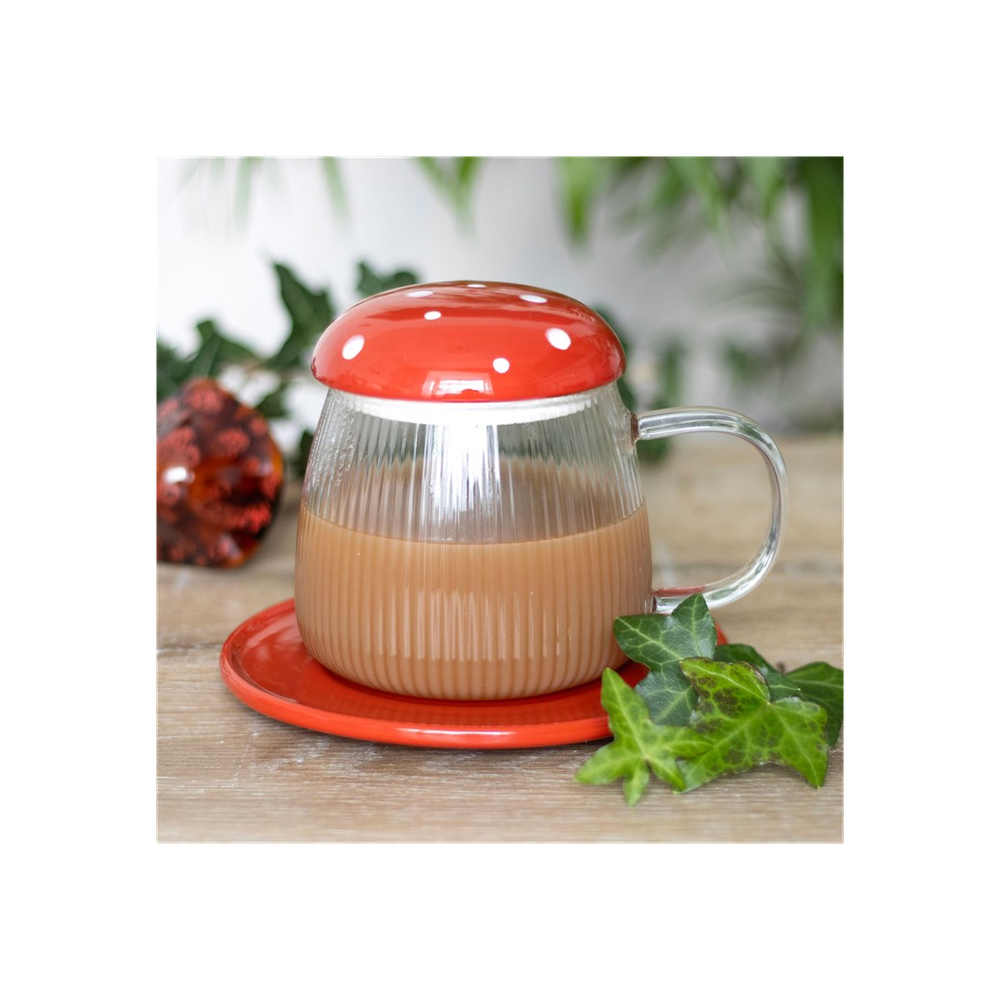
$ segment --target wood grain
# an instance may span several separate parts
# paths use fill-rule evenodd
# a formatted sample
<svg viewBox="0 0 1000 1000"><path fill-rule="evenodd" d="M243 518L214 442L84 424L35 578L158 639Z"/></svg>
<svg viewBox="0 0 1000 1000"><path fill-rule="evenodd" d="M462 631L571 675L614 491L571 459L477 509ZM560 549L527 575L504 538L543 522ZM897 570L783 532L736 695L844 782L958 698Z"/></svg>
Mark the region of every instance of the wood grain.
<svg viewBox="0 0 1000 1000"><path fill-rule="evenodd" d="M626 807L620 786L584 787L572 775L600 743L528 750L480 751L434 750L374 744L307 731L261 716L234 698L219 678L219 651L226 636L249 616L292 595L298 495L290 489L283 499L279 520L255 557L239 570L216 570L164 565L158 566L158 837L161 842L536 842L841 842L843 838L843 737L831 754L827 784L815 790L794 772L773 766L722 778L688 795L676 795L656 780L636 807ZM791 668L819 658L843 667L842 440L837 436L780 441L789 471L790 495L788 531L777 564L755 593L715 615L731 640L752 644L770 660ZM737 442L702 436L679 440L665 464L643 471L660 585L703 583L731 572L755 550L767 523L767 478L756 452Z"/></svg>

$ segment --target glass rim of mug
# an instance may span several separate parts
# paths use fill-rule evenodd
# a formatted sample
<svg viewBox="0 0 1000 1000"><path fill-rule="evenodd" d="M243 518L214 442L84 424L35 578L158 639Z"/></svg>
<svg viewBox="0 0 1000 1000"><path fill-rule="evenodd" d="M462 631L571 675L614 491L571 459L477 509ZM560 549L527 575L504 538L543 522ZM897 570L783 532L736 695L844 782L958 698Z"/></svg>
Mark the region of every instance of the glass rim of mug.
<svg viewBox="0 0 1000 1000"><path fill-rule="evenodd" d="M449 395L443 395L440 401L406 400L351 393L329 387L328 394L348 398L354 408L368 415L394 421L418 424L439 425L461 424L468 425L504 425L536 422L570 415L584 410L595 396L616 388L616 381L574 394L535 399L503 401L460 401Z"/></svg>

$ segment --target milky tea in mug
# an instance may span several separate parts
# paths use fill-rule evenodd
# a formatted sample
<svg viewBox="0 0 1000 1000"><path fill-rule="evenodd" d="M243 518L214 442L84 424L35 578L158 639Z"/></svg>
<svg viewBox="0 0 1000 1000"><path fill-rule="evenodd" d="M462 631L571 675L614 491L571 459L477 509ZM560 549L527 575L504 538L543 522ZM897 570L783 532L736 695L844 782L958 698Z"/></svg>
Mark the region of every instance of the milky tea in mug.
<svg viewBox="0 0 1000 1000"><path fill-rule="evenodd" d="M538 525L529 522L507 540L475 541L424 539L358 530L317 515L304 504L300 518L296 573L297 615L304 640L312 655L345 677L389 691L431 697L472 699L517 697L549 692L589 681L604 667L624 662L609 626L617 615L650 611L650 541L645 507L604 525L586 527L564 516L564 533L538 536ZM401 474L392 483L402 491L407 476Z"/></svg>
<svg viewBox="0 0 1000 1000"><path fill-rule="evenodd" d="M604 668L625 662L612 633L615 616L670 610L680 599L653 595L648 520L635 457L635 440L703 430L734 434L754 444L765 457L772 475L772 524L758 554L738 573L703 588L710 606L734 600L759 582L776 555L782 520L784 472L777 449L761 429L739 414L709 409L658 411L636 417L624 407L615 383L625 369L621 347L606 322L577 301L541 289L495 283L457 282L402 288L363 301L336 319L317 344L312 371L330 388L312 448L304 484L296 554L295 602L298 625L307 649L324 667L359 684L403 695L450 699L501 699L546 694L595 680Z"/></svg>

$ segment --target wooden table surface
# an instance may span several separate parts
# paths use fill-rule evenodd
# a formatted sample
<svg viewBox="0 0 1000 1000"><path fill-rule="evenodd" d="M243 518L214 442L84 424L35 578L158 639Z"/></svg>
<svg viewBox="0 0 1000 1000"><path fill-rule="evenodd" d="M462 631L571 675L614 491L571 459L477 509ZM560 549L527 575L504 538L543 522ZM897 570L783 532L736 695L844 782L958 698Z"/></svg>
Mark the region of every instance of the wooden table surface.
<svg viewBox="0 0 1000 1000"><path fill-rule="evenodd" d="M620 784L588 787L574 780L574 772L601 743L518 750L439 750L376 744L304 730L260 715L237 700L222 683L219 667L220 646L234 628L257 611L292 597L298 489L289 487L274 528L247 566L231 571L158 565L157 825L159 842L586 842L843 842L843 736L831 753L826 785L816 790L790 769L770 766L720 779L681 796L655 778L636 807L626 807ZM749 643L770 661L791 668L819 659L843 667L842 439L838 436L780 440L789 475L789 521L777 564L754 593L714 614L731 641ZM730 573L756 550L767 524L768 488L763 462L747 445L709 435L676 440L673 452L663 464L643 470L659 586L703 583Z"/></svg>

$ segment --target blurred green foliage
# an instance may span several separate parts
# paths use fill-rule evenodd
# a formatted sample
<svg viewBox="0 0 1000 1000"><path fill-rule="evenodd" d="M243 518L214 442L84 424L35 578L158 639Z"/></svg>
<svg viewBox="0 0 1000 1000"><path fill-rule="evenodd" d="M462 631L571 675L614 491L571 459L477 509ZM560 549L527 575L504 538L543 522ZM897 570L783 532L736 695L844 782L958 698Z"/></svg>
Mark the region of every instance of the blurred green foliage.
<svg viewBox="0 0 1000 1000"><path fill-rule="evenodd" d="M276 352L264 355L220 331L216 321L208 318L195 325L200 341L193 352L185 356L157 338L157 402L178 391L189 378L235 376L248 384L253 376L266 373L274 387L254 396L238 393L240 401L257 409L269 420L294 420L288 396L296 384L312 380L310 365L312 351L318 339L337 314L329 288L309 288L286 264L272 263L278 291L288 317L288 331ZM356 293L363 298L397 287L420 283L417 274L408 268L380 274L363 261L357 264ZM665 371L661 390L652 404L656 407L675 405L679 394L676 344L663 355ZM302 478L313 438L313 427L300 427L296 446L287 457L292 472ZM640 441L638 452L641 459L654 461L666 454L668 441ZM624 403L635 412L637 408L634 390L627 376L618 382ZM602 314L617 332L621 329L605 309ZM618 332L627 354L630 349L629 340Z"/></svg>
<svg viewBox="0 0 1000 1000"><path fill-rule="evenodd" d="M338 314L328 288L308 288L288 265L276 262L272 264L278 292L288 317L288 330L278 349L273 354L263 354L247 346L234 336L223 334L215 320L207 319L196 324L199 342L192 354L184 355L157 338L157 402L176 392L188 379L199 377L219 378L225 375L241 377L248 384L254 375L267 374L271 386L261 395L249 397L240 393L240 401L258 410L269 420L294 420L289 403L289 394L296 384L311 378L309 365L313 349L321 334ZM358 263L356 290L361 298L418 281L416 275L407 269L381 275L363 261ZM313 435L312 428L303 428L293 453L288 456L290 467L299 476L303 475Z"/></svg>
<svg viewBox="0 0 1000 1000"><path fill-rule="evenodd" d="M839 157L562 157L555 160L559 207L569 242L584 248L593 237L598 212L609 213L618 229L638 235L644 252L655 262L684 241L712 234L724 247L749 226L761 233L764 249L760 269L720 293L749 309L765 310L767 337L754 343L738 327L722 340L717 360L736 388L779 397L821 338L843 350L843 159ZM263 357L209 318L197 324L198 347L187 357L161 341L157 341L157 397L163 399L191 377L268 373L272 386L258 399L243 399L272 420L290 419L289 394L298 380L309 377L309 357L318 337L338 312L328 288L309 288L283 263L273 263L277 290L289 319L288 332L275 353ZM470 222L472 197L489 157L417 157L414 162L461 221ZM690 346L681 330L651 338L653 383L640 403L649 409L681 405ZM217 176L235 180L234 216L245 221L254 183L270 162L263 157L196 161ZM380 274L363 261L358 264L356 291L361 298L420 280L412 269ZM338 159L323 156L315 159L334 207L346 211L347 200ZM842 404L831 410L788 414L792 429L842 429ZM311 441L311 428L305 428L289 464L301 474ZM667 452L668 441L640 442L639 456L654 461ZM633 336L605 309L600 309L630 354ZM626 404L636 410L635 388L627 377L619 384ZM801 226L789 226L791 216L801 220Z"/></svg>
<svg viewBox="0 0 1000 1000"><path fill-rule="evenodd" d="M471 210L470 205L474 182L482 164L482 159L477 157L438 158L432 157L418 157L417 162L430 181L449 202L463 220L468 222Z"/></svg>
<svg viewBox="0 0 1000 1000"><path fill-rule="evenodd" d="M736 328L722 343L718 360L737 387L776 394L822 337L841 347L843 332L843 157L562 157L557 159L558 199L566 234L573 245L586 246L592 237L598 212L607 209L619 230L639 235L643 251L656 261L681 242L711 233L726 247L747 226L762 233L765 248L759 271L721 292L743 306L765 310L768 337L754 345ZM473 180L483 172L464 157L450 167L437 163L436 183L451 204L469 204ZM657 367L667 375L659 396L677 401L685 350L680 334L673 334L659 345ZM829 413L788 414L800 429L841 429L842 406ZM798 232L789 225L789 214L797 212L805 223Z"/></svg>
<svg viewBox="0 0 1000 1000"><path fill-rule="evenodd" d="M612 212L617 228L640 235L644 251L655 261L680 242L710 232L727 245L739 228L748 226L762 232L766 249L760 272L731 290L736 301L770 310L774 334L764 347L747 348L739 332L724 346L722 360L737 381L754 381L794 364L818 336L842 340L843 312L843 157L556 157L557 197L568 239L576 246L586 246L593 234L595 217L602 206ZM413 162L457 215L468 222L475 187L491 158L479 157L416 157ZM260 157L195 159L192 169L206 168L217 178L234 182L236 218L245 220L253 186L273 161ZM334 206L346 211L348 201L337 157L315 158ZM789 207L801 212L803 232L788 232Z"/></svg>
<svg viewBox="0 0 1000 1000"><path fill-rule="evenodd" d="M680 405L683 383L683 361L687 348L680 342L669 342L658 350L656 360L656 375L653 394L650 399L640 402L633 384L634 370L626 366L626 373L618 382L619 391L624 405L635 414L648 409L663 409ZM669 452L672 442L669 438L641 440L636 443L637 456L642 460L653 463L659 461ZM595 310L603 317L615 332L628 359L633 353L632 341L622 325L608 308L600 307Z"/></svg>
<svg viewBox="0 0 1000 1000"><path fill-rule="evenodd" d="M802 290L794 304L801 311L800 326L810 332L840 329L843 316L843 159L839 157L718 157L590 158L560 158L562 212L572 241L586 243L598 204L613 197L618 207L618 223L641 234L648 253L661 253L679 238L708 229L725 241L739 222L762 226L769 251L780 268L782 288L793 278ZM780 210L789 199L804 203L806 230L801 239L786 232Z"/></svg>

